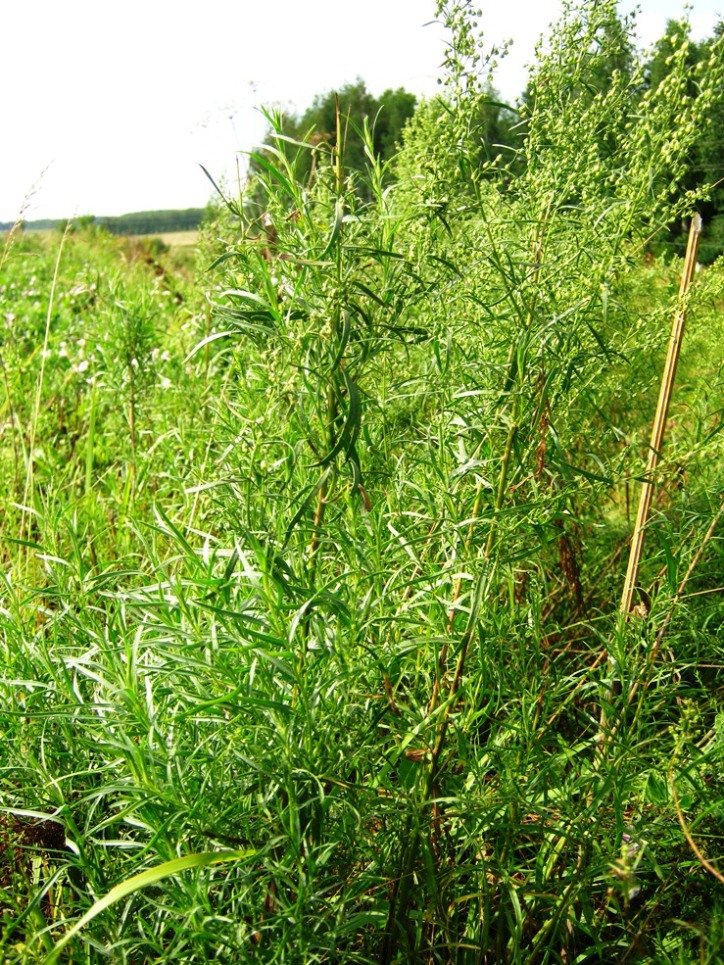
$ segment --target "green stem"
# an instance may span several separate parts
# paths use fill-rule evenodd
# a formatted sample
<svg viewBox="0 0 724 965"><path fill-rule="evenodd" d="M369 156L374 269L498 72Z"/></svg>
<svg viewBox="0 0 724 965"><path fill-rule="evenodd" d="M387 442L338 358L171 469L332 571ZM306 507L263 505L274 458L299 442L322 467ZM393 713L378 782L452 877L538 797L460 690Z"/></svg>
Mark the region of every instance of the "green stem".
<svg viewBox="0 0 724 965"><path fill-rule="evenodd" d="M326 476L319 487L314 519L314 530L310 546L310 580L313 575L320 541L320 533L324 520L327 500L328 482ZM339 405L338 396L334 382L334 373L332 371L327 389L327 445L330 453L337 444L337 423L339 415ZM339 95L336 95L336 123L335 172L337 195L337 204L341 203L344 191L344 177L342 120ZM342 227L340 227L340 234L337 240L336 251L336 277L338 297L331 317L331 343L336 349L339 339L341 311L340 298L342 283Z"/></svg>
<svg viewBox="0 0 724 965"><path fill-rule="evenodd" d="M509 429L501 465L494 510L484 553L484 559L489 560L493 551L497 521L505 499L508 476L513 447L518 428L517 418L513 420ZM515 409L517 410L517 403Z"/></svg>
<svg viewBox="0 0 724 965"><path fill-rule="evenodd" d="M48 352L50 329L61 260L70 225L70 220L63 233L57 254L49 297L41 356L41 363L40 372L36 388L36 392L28 455L26 478L23 496L23 506L20 529L20 539L24 539L27 508L33 499L34 481L34 456L45 371L45 363Z"/></svg>
<svg viewBox="0 0 724 965"><path fill-rule="evenodd" d="M92 489L92 477L94 461L94 442L96 419L96 406L97 390L95 381L94 379L91 394L91 404L88 434L86 446L85 487L85 493L87 497Z"/></svg>
<svg viewBox="0 0 724 965"><path fill-rule="evenodd" d="M136 479L136 452L137 448L136 431L136 408L135 385L133 370L133 365L129 366L130 376L129 411L130 442L131 446L131 462L130 466L131 484L131 495L132 501L135 497Z"/></svg>

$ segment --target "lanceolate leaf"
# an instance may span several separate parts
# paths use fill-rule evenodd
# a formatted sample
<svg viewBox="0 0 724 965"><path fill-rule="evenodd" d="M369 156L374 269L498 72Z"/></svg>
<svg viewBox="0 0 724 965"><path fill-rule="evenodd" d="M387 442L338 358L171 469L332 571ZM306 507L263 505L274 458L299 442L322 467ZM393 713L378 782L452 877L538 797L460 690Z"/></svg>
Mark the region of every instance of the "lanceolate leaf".
<svg viewBox="0 0 724 965"><path fill-rule="evenodd" d="M348 396L348 405L346 417L342 431L336 444L324 458L313 465L320 466L328 465L340 452L348 454L355 443L361 427L361 396L357 384L342 370L343 377Z"/></svg>
<svg viewBox="0 0 724 965"><path fill-rule="evenodd" d="M340 334L338 348L330 370L334 372L338 369L341 363L348 344L351 332L350 316L349 312L343 312L342 329Z"/></svg>
<svg viewBox="0 0 724 965"><path fill-rule="evenodd" d="M342 200L340 199L336 202L335 209L335 218L331 234L327 244L319 259L322 263L332 252L340 237L342 225L344 220L344 208Z"/></svg>
<svg viewBox="0 0 724 965"><path fill-rule="evenodd" d="M239 206L227 198L221 190L216 182L204 165L200 164L202 170L227 208L237 217L241 217L242 213Z"/></svg>

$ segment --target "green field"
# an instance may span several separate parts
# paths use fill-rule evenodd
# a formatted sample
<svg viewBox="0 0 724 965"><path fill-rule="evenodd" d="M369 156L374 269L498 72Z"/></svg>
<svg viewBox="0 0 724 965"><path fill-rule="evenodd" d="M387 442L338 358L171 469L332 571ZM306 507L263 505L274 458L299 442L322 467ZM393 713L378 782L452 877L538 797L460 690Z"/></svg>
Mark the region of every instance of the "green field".
<svg viewBox="0 0 724 965"><path fill-rule="evenodd" d="M441 98L419 105L394 161L376 161L368 133L369 165L346 171L341 137L307 147L271 137L242 198L226 198L193 243L114 238L88 225L65 233L8 233L0 245L0 960L4 963L468 963L721 962L724 952L723 506L724 266L721 258L698 272L683 304L678 296L683 260L652 251L652 237L693 212L704 195L685 187L686 163L708 104L724 91L721 44L690 97L682 58L670 81L641 100L640 78L603 70L616 38L600 39L614 4L584 4L587 17L561 28L535 70L521 158L483 161L470 118L489 95L477 84L470 18L459 19ZM672 319L684 307L687 321L631 613L619 605Z"/></svg>

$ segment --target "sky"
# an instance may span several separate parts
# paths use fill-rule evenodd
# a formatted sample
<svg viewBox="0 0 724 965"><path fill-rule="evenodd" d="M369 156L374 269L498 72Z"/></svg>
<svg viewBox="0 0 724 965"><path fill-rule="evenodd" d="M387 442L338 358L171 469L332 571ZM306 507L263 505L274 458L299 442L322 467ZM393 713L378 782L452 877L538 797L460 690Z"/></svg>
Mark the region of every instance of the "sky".
<svg viewBox="0 0 724 965"><path fill-rule="evenodd" d="M317 94L362 78L375 96L387 88L403 87L419 96L434 95L444 50L445 31L434 21L436 0L205 0L195 3L171 0L0 0L0 125L4 146L0 154L0 221L13 221L22 211L27 219L120 214L133 211L204 206L213 190L200 167L202 163L217 181L234 182L246 152L262 141L267 125L260 107L278 106L301 114ZM513 46L494 77L497 89L512 103L523 88L536 41L561 11L561 0L478 0L486 46L513 39ZM685 0L640 0L639 41L645 48L663 34L667 18L681 17ZM695 40L710 35L718 15L724 13L724 0L693 0L689 14ZM620 9L628 13L636 3L621 1Z"/></svg>

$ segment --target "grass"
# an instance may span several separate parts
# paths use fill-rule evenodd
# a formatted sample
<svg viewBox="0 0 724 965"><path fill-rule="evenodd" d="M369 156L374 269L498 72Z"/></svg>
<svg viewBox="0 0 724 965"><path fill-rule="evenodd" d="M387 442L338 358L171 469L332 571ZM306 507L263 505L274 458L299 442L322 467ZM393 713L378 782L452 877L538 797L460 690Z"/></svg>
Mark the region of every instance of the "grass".
<svg viewBox="0 0 724 965"><path fill-rule="evenodd" d="M341 149L318 145L313 183L300 183L286 141L271 147L245 197L229 200L200 241L194 271L188 255L79 230L64 239L16 234L0 276L2 522L0 726L0 945L4 962L144 962L716 962L721 958L722 708L721 386L722 266L715 263L696 278L642 566L638 611L625 623L616 614L681 264L643 258L641 245L651 229L650 185L661 184L653 206L664 217L683 202L667 195L660 169L668 93L631 127L620 128L629 89L615 84L597 102L567 95L588 65L575 59L596 19L575 45L565 31L540 69L540 112L530 120L531 157L525 174L473 169L466 125L475 89L458 83L420 112L393 167L370 163L367 190L357 194ZM600 168L590 160L615 131L618 147Z"/></svg>

